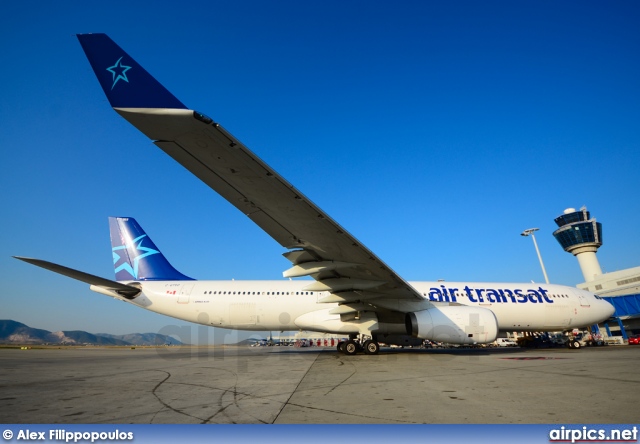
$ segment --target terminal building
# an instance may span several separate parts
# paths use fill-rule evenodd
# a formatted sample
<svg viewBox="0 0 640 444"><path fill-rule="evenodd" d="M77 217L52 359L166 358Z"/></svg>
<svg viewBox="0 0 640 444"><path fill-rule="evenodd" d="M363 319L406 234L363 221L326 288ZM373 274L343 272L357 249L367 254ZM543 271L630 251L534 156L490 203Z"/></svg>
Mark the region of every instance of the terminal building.
<svg viewBox="0 0 640 444"><path fill-rule="evenodd" d="M558 228L553 234L564 250L576 256L586 282L578 284L577 287L594 293L606 299L616 307L616 319L622 334L626 338L628 331L640 331L640 267L632 268L603 274L596 255L597 250L603 243L602 224L591 217L585 206L578 210L570 207L555 219Z"/></svg>

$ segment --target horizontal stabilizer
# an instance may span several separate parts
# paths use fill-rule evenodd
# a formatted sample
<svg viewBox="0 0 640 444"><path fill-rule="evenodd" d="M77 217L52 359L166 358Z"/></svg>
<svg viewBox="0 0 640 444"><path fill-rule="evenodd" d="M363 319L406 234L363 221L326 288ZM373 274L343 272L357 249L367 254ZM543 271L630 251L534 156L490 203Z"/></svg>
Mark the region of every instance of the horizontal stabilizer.
<svg viewBox="0 0 640 444"><path fill-rule="evenodd" d="M12 257L40 267L95 286L111 290L128 299L131 299L141 292L139 288L106 279L50 262L38 259L15 256Z"/></svg>

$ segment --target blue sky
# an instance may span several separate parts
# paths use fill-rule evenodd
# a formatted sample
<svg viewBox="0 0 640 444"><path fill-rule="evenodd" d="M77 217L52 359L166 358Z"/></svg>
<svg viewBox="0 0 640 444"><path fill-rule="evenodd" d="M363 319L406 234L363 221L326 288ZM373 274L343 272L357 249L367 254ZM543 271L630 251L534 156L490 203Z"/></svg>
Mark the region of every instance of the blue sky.
<svg viewBox="0 0 640 444"><path fill-rule="evenodd" d="M90 292L85 285L11 259L12 254L41 258L113 279L107 216L131 216L137 219L178 270L200 279L279 279L288 265L281 247L224 200L175 163L110 108L77 41L76 33L105 32L188 106L212 116L408 280L544 281L532 242L518 235L526 228L540 227L537 238L551 282L572 285L584 281L576 259L562 250L553 237L554 220L565 208L585 205L604 226L604 244L598 254L603 271L613 271L640 265L638 225L640 218L640 107L640 5L636 2L546 1L371 2L264 2L78 2L2 2L0 93L1 232L0 271L4 285L0 316L44 329L118 333L154 331L182 323Z"/></svg>

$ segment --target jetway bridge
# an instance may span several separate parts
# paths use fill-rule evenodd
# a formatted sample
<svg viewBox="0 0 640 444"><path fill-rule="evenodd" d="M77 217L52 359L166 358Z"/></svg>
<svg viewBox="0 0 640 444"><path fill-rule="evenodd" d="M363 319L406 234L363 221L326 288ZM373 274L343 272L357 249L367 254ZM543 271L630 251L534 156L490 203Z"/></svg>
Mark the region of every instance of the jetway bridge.
<svg viewBox="0 0 640 444"><path fill-rule="evenodd" d="M605 297L600 296L615 307L615 313L613 318L620 328L623 339L628 340L628 329L633 330L640 330L640 294L630 294L632 295ZM609 327L609 322L604 323L608 335L612 337Z"/></svg>

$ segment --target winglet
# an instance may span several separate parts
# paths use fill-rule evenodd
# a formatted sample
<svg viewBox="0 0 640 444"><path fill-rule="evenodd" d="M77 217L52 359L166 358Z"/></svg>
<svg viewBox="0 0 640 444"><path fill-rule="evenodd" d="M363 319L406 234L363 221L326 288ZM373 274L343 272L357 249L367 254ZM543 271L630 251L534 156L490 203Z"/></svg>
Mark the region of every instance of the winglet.
<svg viewBox="0 0 640 444"><path fill-rule="evenodd" d="M77 36L81 45L112 107L117 108L162 108L187 109L187 107L174 96L123 50L105 34L100 33L96 34L78 34Z"/></svg>

